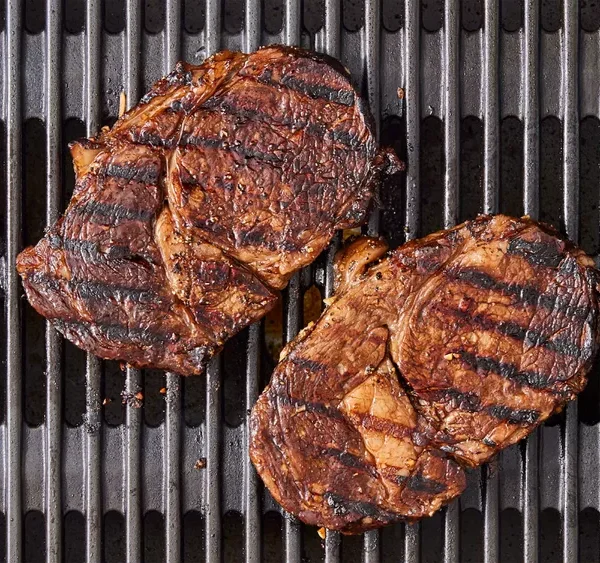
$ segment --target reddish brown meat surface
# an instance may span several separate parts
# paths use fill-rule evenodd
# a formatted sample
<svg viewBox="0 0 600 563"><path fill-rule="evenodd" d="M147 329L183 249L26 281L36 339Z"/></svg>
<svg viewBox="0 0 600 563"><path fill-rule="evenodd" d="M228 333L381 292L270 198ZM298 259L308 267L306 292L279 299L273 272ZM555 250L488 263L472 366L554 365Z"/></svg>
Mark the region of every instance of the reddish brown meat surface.
<svg viewBox="0 0 600 563"><path fill-rule="evenodd" d="M96 138L75 143L72 150L77 178L75 192L64 217L55 224L37 246L23 250L17 261L29 302L75 344L102 357L124 360L136 367L158 367L184 374L198 373L226 339L267 312L294 271L311 262L328 243L335 230L361 223L383 168L398 165L391 153L378 150L368 114L340 64L307 51L275 46L248 55L229 52L219 53L198 67L180 63L172 74L158 82L139 104Z"/></svg>
<svg viewBox="0 0 600 563"><path fill-rule="evenodd" d="M407 244L371 265L365 264L386 252L382 241L360 239L338 257L336 297L315 324L307 328L284 351L282 360L252 412L250 453L256 468L276 500L307 523L354 533L398 520L412 521L431 514L463 491L465 483L464 467L476 467L504 448L520 440L582 390L598 344L598 274L591 259L550 230L528 219L484 216L454 228Z"/></svg>

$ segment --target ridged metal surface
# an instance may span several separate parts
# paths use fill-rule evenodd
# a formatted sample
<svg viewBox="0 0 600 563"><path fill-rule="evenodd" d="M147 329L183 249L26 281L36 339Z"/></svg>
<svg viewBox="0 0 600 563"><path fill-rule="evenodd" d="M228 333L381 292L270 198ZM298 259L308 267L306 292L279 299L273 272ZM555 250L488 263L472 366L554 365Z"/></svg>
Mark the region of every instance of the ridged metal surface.
<svg viewBox="0 0 600 563"><path fill-rule="evenodd" d="M191 552L212 562L228 559L256 562L277 557L285 562L356 560L355 549L365 563L388 560L459 562L472 543L480 544L475 556L488 562L504 561L510 543L527 563L542 560L546 543L553 541L565 562L581 560L581 512L600 509L600 432L598 424L582 423L581 402L569 404L565 414L501 456L492 465L470 473L466 494L430 521L372 532L356 541L330 532L322 542L314 530L283 514L277 541L265 513L280 510L261 485L246 453L248 442L247 416L274 364L264 345L265 320L249 328L247 334L211 363L203 385L189 385L173 374L165 375L158 422L149 423L149 375L128 368L119 382L129 399L111 424L105 399L115 366L88 355L75 391L62 337L42 322L45 386L41 394L42 424L27 421L27 407L33 399L24 392L25 304L14 266L31 209L23 197L23 154L28 122L40 123L45 135L39 165L44 167L43 224L50 225L62 210L70 160L64 153L66 142L74 139L67 124L78 123L78 134L95 135L103 124L117 117L120 91L126 94L128 108L181 58L194 63L223 48L249 50L275 42L313 47L341 59L368 100L381 138L397 147L408 167L392 194L385 185L365 232L388 235L398 243L424 234L430 223L448 227L466 218L464 209L494 212L507 210L505 182L517 182L518 208L535 218L551 217L573 241L584 236L580 213L598 205L598 190L583 200L582 118L600 119L600 31L586 31L583 8L576 2L557 3L556 29L547 29L549 3L522 0L523 24L508 32L503 25L504 3L482 0L479 25L465 29L466 4L456 0L428 3L404 2L391 20L391 2L328 0L320 2L283 1L279 13L265 0L185 2L164 0L164 9L152 12L157 3L128 0L122 7L122 29L109 32L106 28L111 9L119 13L119 2L92 0L82 3L81 30L67 33L64 22L73 17L73 5L47 0L27 3L27 10L42 10L41 30L25 28L33 17L20 2L7 1L0 36L1 69L2 171L5 184L2 256L4 411L0 432L2 454L0 504L4 521L5 561L23 561L35 536L25 514L41 514L44 558L51 563L70 559L72 541L80 536L83 561L138 561L146 557L171 563L188 560ZM323 258L294 276L284 294L282 340L292 340L304 324L303 295L315 283L325 298L333 293L332 259L342 240L337 236ZM520 125L520 176L505 178L509 157L501 144L508 117ZM467 150L478 154L480 185L470 184L462 169ZM65 412L81 397L82 424L67 424ZM148 529L148 515L162 514L157 548ZM477 124L476 147L460 137L470 119ZM319 30L307 31L308 7L321 10ZM121 514L118 542L106 537L114 514ZM518 514L519 532L512 536L505 517L510 510ZM549 533L543 516L550 510L559 515L558 525ZM431 126L439 138L439 160L432 164ZM481 527L465 524L466 513L482 514ZM73 532L66 513L81 515L81 529ZM542 124L559 120L552 138L544 137ZM550 183L557 189L550 209L544 199ZM162 22L159 31L149 31L151 13ZM240 414L236 422L228 422L232 400ZM235 14L241 14L239 30L227 31ZM280 17L279 32L262 23ZM183 22L191 17L201 22L193 30ZM433 166L440 192L429 183ZM553 162L542 154L554 145ZM561 177L549 183L548 168ZM233 526L232 513L240 516L240 526ZM430 30L428 17L441 23ZM585 560L600 561L599 552Z"/></svg>

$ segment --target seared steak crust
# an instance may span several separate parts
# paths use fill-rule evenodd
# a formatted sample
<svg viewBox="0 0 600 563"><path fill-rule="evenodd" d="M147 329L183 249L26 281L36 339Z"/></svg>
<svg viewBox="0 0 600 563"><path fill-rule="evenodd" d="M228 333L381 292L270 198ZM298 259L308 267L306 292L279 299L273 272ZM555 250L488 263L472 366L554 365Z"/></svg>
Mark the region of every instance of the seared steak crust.
<svg viewBox="0 0 600 563"><path fill-rule="evenodd" d="M272 46L249 55L227 52L217 54L198 67L179 63L173 73L158 82L139 104L96 138L73 143L72 150L77 178L75 192L64 217L59 220L36 247L24 250L17 261L29 302L77 345L104 358L122 359L137 367L153 366L185 374L198 373L226 339L267 312L294 271L312 261L328 243L334 231L362 222L382 168L397 164L392 154L377 149L369 116L339 63L303 50Z"/></svg>
<svg viewBox="0 0 600 563"><path fill-rule="evenodd" d="M505 447L520 440L582 390L598 345L598 274L591 259L548 228L528 219L484 216L459 226L409 243L369 267L365 260L379 257L386 248L381 241L363 238L339 255L337 296L316 323L302 332L283 352L283 358L252 412L250 453L256 468L274 497L288 510L306 522L352 533L400 520L412 521L431 514L463 491L466 482L463 467L476 467Z"/></svg>

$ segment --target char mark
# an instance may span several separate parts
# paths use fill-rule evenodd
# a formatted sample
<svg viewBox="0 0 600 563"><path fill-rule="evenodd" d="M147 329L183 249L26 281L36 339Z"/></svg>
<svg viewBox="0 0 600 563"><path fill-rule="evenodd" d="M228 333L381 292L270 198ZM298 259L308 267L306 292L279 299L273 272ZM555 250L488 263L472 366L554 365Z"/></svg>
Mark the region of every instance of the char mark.
<svg viewBox="0 0 600 563"><path fill-rule="evenodd" d="M590 308L577 306L573 305L559 296L542 293L536 288L530 285L510 284L499 281L481 271L469 268L457 269L446 270L446 276L452 279L464 282L478 288L497 291L505 295L516 298L521 304L539 306L552 312L559 311L567 315L582 318L587 318L590 313Z"/></svg>
<svg viewBox="0 0 600 563"><path fill-rule="evenodd" d="M487 408L487 412L494 417L515 425L522 424L529 425L534 424L540 419L540 412L532 409L515 409L502 405L492 405Z"/></svg>
<svg viewBox="0 0 600 563"><path fill-rule="evenodd" d="M538 347L542 347L559 354L579 358L583 355L583 350L574 342L566 338L559 337L551 339L538 331L526 328L512 321L497 321L484 314L477 314L471 315L468 311L464 311L454 308L440 306L438 308L442 314L446 314L455 318L459 318L472 325L476 325L479 329L494 331L522 342L529 346Z"/></svg>
<svg viewBox="0 0 600 563"><path fill-rule="evenodd" d="M91 220L94 216L112 218L115 222L124 220L131 221L139 221L146 222L150 220L155 214L154 210L140 209L131 209L118 204L112 204L95 201L91 201L81 205L74 207L72 211L78 215L85 216L87 220Z"/></svg>
<svg viewBox="0 0 600 563"><path fill-rule="evenodd" d="M472 392L464 392L458 389L450 388L428 393L426 395L436 401L445 402L449 400L452 404L453 408L468 412L484 412L491 416L505 421L511 424L532 424L536 422L541 415L538 411L531 409L516 409L503 405L495 405L483 406L479 396Z"/></svg>
<svg viewBox="0 0 600 563"><path fill-rule="evenodd" d="M476 355L464 350L460 350L458 354L461 361L475 370L490 373L494 373L523 385L537 389L547 389L552 383L548 375L532 371L521 371L513 364L499 361L493 358Z"/></svg>
<svg viewBox="0 0 600 563"><path fill-rule="evenodd" d="M136 288L114 285L98 282L74 279L69 280L53 278L41 272L37 272L29 278L30 282L36 285L43 285L54 291L61 291L63 283L68 290L77 294L81 299L88 300L100 300L104 302L111 299L122 300L128 299L140 303L160 303L160 297L155 291L148 289Z"/></svg>
<svg viewBox="0 0 600 563"><path fill-rule="evenodd" d="M54 234L49 237L50 246L59 249L63 249L74 254L81 255L83 259L92 263L100 263L113 260L126 259L134 261L152 263L150 258L137 253L133 253L129 247L124 245L114 245L110 246L104 251L101 250L97 242L91 240L73 239L66 239L58 235Z"/></svg>
<svg viewBox="0 0 600 563"><path fill-rule="evenodd" d="M399 519L396 514L383 510L373 503L350 499L333 492L325 492L323 496L328 504L332 509L336 516L344 516L350 514L356 514L362 517L368 517L373 518L383 523Z"/></svg>
<svg viewBox="0 0 600 563"><path fill-rule="evenodd" d="M347 451L332 447L328 447L321 450L319 454L338 460L343 465L347 467L360 470L365 472L376 478L379 475L376 469L362 458Z"/></svg>
<svg viewBox="0 0 600 563"><path fill-rule="evenodd" d="M281 164L283 160L275 154L262 152L252 148L244 146L240 143L236 142L229 142L222 139L198 136L183 135L179 144L183 146L188 145L230 151L240 155L245 158L251 158L263 161L273 165Z"/></svg>
<svg viewBox="0 0 600 563"><path fill-rule="evenodd" d="M526 261L535 266L540 266L552 268L557 268L565 256L557 246L554 241L548 241L544 242L538 241L528 241L516 236L508 243L507 252L509 254L522 256Z"/></svg>
<svg viewBox="0 0 600 563"><path fill-rule="evenodd" d="M117 164L111 163L102 169L100 172L106 176L139 182L145 184L156 184L159 176L159 168L156 164L140 165L135 163L127 164Z"/></svg>
<svg viewBox="0 0 600 563"><path fill-rule="evenodd" d="M127 327L122 325L112 324L87 323L83 322L59 319L51 319L52 324L63 334L71 332L76 332L84 341L89 341L89 333L95 330L108 340L112 341L119 342L125 345L129 344L150 345L166 345L172 342L176 339L175 335L169 333L168 335L150 331L146 329Z"/></svg>
<svg viewBox="0 0 600 563"><path fill-rule="evenodd" d="M293 132L302 130L317 137L326 138L328 135L332 140L349 149L355 150L360 149L363 145L363 141L351 133L342 129L330 128L321 123L311 123L309 119L297 120L283 113L274 115L255 109L249 109L240 107L221 98L214 96L205 102L201 107L207 110L218 110L232 116L250 121L255 121L272 125L276 125L288 128Z"/></svg>
<svg viewBox="0 0 600 563"><path fill-rule="evenodd" d="M292 407L298 412L308 412L315 413L337 420L344 420L344 416L339 409L317 402L312 402L290 396L281 392L275 392L273 388L271 388L270 397L272 403L274 402L277 404Z"/></svg>
<svg viewBox="0 0 600 563"><path fill-rule="evenodd" d="M318 99L336 103L349 107L354 105L355 101L355 93L351 90L337 89L321 84L311 84L305 81L289 75L285 75L279 82L272 79L270 72L266 72L258 78L259 82L273 87L284 86L289 89L307 96L314 99Z"/></svg>
<svg viewBox="0 0 600 563"><path fill-rule="evenodd" d="M410 489L416 492L420 492L431 495L435 495L440 494L447 490L447 486L442 482L428 478L421 473L417 473L409 477L399 476L397 479L398 484L403 484Z"/></svg>

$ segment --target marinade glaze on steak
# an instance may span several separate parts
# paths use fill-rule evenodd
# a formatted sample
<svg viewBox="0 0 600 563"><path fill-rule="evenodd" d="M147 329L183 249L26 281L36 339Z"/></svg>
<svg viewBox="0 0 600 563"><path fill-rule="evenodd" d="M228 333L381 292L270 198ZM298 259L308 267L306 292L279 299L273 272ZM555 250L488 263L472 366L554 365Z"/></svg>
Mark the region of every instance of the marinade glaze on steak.
<svg viewBox="0 0 600 563"><path fill-rule="evenodd" d="M77 178L74 195L65 214L35 247L24 250L17 260L29 302L75 344L104 358L125 360L133 366L165 368L182 374L198 373L229 336L266 314L294 271L314 260L328 243L334 231L361 223L383 168L398 165L393 154L378 150L367 110L349 81L347 73L336 61L307 51L275 46L249 54L221 52L198 66L179 63L173 73L158 82L139 104L97 137L71 145Z"/></svg>
<svg viewBox="0 0 600 563"><path fill-rule="evenodd" d="M412 521L431 514L463 491L466 482L463 467L476 467L507 446L521 439L583 389L598 343L598 278L592 259L547 228L529 219L484 216L456 227L409 243L369 266L387 250L384 242L361 238L342 253L338 258L336 296L317 322L287 346L269 384L252 410L250 453L255 466L276 501L306 522L353 534L399 520Z"/></svg>

